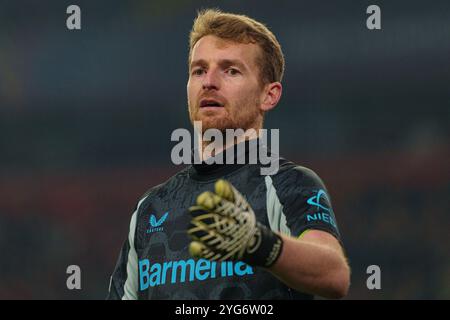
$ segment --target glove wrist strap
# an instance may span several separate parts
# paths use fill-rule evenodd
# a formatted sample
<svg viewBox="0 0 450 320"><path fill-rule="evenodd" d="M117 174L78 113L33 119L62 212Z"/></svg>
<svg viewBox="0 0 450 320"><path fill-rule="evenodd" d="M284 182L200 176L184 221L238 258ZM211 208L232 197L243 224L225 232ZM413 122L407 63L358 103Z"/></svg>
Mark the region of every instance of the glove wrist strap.
<svg viewBox="0 0 450 320"><path fill-rule="evenodd" d="M244 257L243 261L251 265L267 268L271 267L278 259L281 254L283 245L283 241L279 235L274 232L270 230L265 226L257 222L254 245L247 249L247 251Z"/></svg>

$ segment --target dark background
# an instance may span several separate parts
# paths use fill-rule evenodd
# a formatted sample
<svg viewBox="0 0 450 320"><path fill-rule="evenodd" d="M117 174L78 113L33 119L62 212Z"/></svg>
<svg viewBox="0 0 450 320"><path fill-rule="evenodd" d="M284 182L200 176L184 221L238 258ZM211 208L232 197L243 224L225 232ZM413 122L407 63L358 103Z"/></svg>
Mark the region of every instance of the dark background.
<svg viewBox="0 0 450 320"><path fill-rule="evenodd" d="M171 164L169 151L176 144L170 141L170 133L177 128L189 128L186 100L188 36L197 9L211 7L248 15L267 24L281 43L286 59L283 97L277 108L266 116L265 128L280 128L281 155L318 172L329 189L352 269L352 284L348 299L450 299L450 293L450 180L449 113L450 101L450 3L446 1L223 1L61 1L0 0L0 299L103 299L137 199L150 187L162 182L181 168ZM82 31L69 31L66 27L66 8L71 4L80 5L82 13ZM66 289L66 267L72 264L80 265L82 272L82 291ZM366 9L371 3L381 7L382 31L366 29ZM366 289L366 268L373 264L380 265L382 290Z"/></svg>

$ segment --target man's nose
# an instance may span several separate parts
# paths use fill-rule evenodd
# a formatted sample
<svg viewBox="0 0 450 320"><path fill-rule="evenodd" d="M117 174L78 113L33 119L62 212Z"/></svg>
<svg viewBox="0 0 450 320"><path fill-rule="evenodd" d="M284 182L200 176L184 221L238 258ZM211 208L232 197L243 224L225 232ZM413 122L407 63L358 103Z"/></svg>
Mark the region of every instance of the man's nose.
<svg viewBox="0 0 450 320"><path fill-rule="evenodd" d="M220 81L219 79L217 70L213 70L211 69L204 75L203 79L203 83L202 85L204 90L211 90L213 89L218 90L220 87Z"/></svg>

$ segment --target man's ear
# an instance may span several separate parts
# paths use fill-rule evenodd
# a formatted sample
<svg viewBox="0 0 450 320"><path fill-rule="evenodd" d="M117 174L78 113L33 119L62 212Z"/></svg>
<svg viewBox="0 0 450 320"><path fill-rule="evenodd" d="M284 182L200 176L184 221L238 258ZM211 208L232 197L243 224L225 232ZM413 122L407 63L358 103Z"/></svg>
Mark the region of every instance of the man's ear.
<svg viewBox="0 0 450 320"><path fill-rule="evenodd" d="M261 110L265 112L270 110L274 108L280 100L282 92L282 86L280 82L272 82L274 83L270 83L265 86L263 100L262 98Z"/></svg>

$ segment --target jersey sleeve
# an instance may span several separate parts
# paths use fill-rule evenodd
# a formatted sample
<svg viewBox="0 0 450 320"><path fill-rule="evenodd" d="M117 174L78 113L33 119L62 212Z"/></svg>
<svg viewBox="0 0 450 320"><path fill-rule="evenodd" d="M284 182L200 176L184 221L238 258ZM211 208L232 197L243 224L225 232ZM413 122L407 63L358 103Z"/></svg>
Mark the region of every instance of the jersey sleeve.
<svg viewBox="0 0 450 320"><path fill-rule="evenodd" d="M311 170L304 167L296 166L285 170L272 178L266 178L267 192L267 206L269 223L272 230L287 234L293 237L299 237L304 231L312 229L325 231L331 234L341 242L341 238L336 219L328 192L323 182L316 173Z"/></svg>
<svg viewBox="0 0 450 320"><path fill-rule="evenodd" d="M123 245L118 258L115 268L111 277L108 291L107 300L120 300L124 295L124 285L127 277L127 273L126 269L129 251L129 243L127 239Z"/></svg>
<svg viewBox="0 0 450 320"><path fill-rule="evenodd" d="M106 300L138 300L138 258L134 243L135 238L136 222L138 210L136 209L131 218L129 233L128 237L123 245L115 268L110 280L109 290Z"/></svg>

